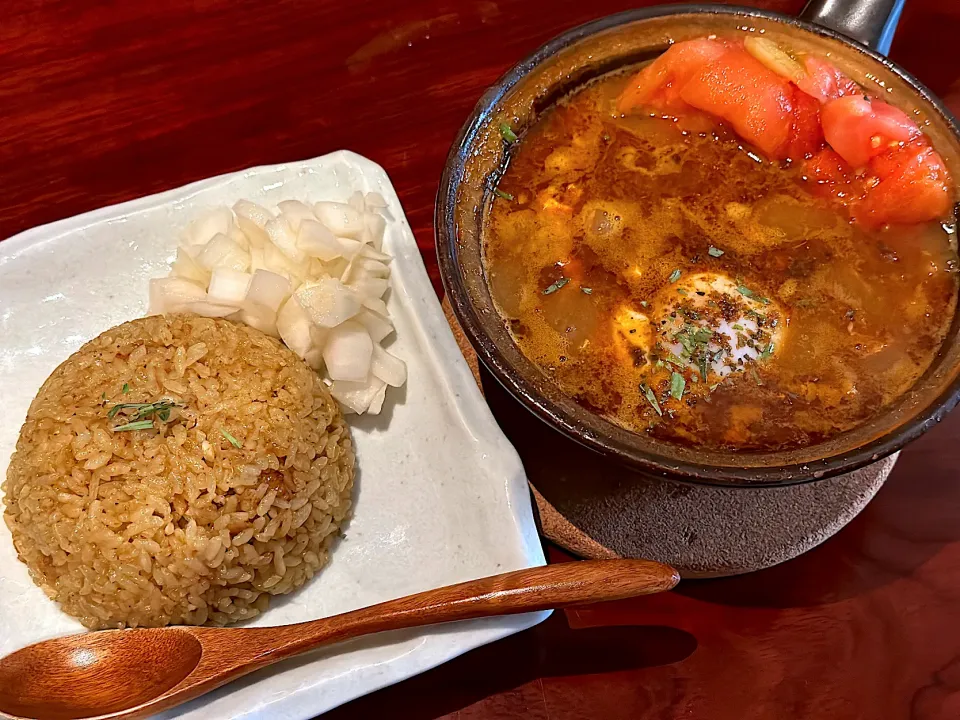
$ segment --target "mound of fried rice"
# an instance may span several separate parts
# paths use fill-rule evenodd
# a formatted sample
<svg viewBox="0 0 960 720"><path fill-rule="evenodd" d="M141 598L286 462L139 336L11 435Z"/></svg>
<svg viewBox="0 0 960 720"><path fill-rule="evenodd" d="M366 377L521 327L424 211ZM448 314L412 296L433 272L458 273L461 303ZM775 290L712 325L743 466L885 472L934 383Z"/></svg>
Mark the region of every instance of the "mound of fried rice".
<svg viewBox="0 0 960 720"><path fill-rule="evenodd" d="M329 547L350 510L355 458L348 430L337 405L316 373L280 342L252 328L219 319L174 315L149 317L119 325L86 344L52 373L31 405L4 483L5 518L17 551L37 584L68 613L90 628L160 626L170 624L224 624L253 617L267 608L269 596L287 593L306 583L328 560ZM137 416L134 408L108 415L116 404L174 403L171 411L154 415L150 430L114 430Z"/></svg>

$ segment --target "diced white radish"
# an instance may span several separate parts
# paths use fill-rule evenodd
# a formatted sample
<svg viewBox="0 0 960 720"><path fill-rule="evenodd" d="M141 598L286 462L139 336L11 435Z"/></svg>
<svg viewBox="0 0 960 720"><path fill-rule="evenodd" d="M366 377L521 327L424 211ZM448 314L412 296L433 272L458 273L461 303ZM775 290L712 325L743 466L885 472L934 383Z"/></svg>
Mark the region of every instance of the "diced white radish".
<svg viewBox="0 0 960 720"><path fill-rule="evenodd" d="M297 242L299 249L312 257L318 258L324 262L328 262L344 255L344 248L333 233L318 221L306 219L300 225Z"/></svg>
<svg viewBox="0 0 960 720"><path fill-rule="evenodd" d="M316 278L323 277L328 275L326 268L323 262L317 258L310 258L309 261L307 278Z"/></svg>
<svg viewBox="0 0 960 720"><path fill-rule="evenodd" d="M177 277L166 277L168 278L151 279L149 283L149 299L148 314L151 315L183 311L184 307L191 303L206 299L206 292L204 288L189 280Z"/></svg>
<svg viewBox="0 0 960 720"><path fill-rule="evenodd" d="M310 220L315 221L316 217L310 207L300 201L294 200L286 200L278 203L278 208L293 232L298 233L302 220Z"/></svg>
<svg viewBox="0 0 960 720"><path fill-rule="evenodd" d="M236 225L232 224L229 229L227 235L242 248L249 251L250 243L249 239L243 231Z"/></svg>
<svg viewBox="0 0 960 720"><path fill-rule="evenodd" d="M362 257L379 262L384 264L389 263L392 258L390 255L374 249L372 245L365 245L362 249L360 253Z"/></svg>
<svg viewBox="0 0 960 720"><path fill-rule="evenodd" d="M362 308L354 318L358 322L364 325L374 342L378 343L393 332L394 328L390 320L366 308Z"/></svg>
<svg viewBox="0 0 960 720"><path fill-rule="evenodd" d="M323 368L323 362L322 349L320 348L313 347L303 356L303 360L315 371L320 372Z"/></svg>
<svg viewBox="0 0 960 720"><path fill-rule="evenodd" d="M184 310L190 312L206 317L215 318L224 318L237 312L237 307L204 301L200 301L187 304L184 306Z"/></svg>
<svg viewBox="0 0 960 720"><path fill-rule="evenodd" d="M273 337L279 338L281 337L277 327L277 312L257 303L245 302L243 306L234 314L228 318L243 323Z"/></svg>
<svg viewBox="0 0 960 720"><path fill-rule="evenodd" d="M333 202L319 202L314 205L314 213L319 220L337 236L357 238L364 229L364 215L348 204Z"/></svg>
<svg viewBox="0 0 960 720"><path fill-rule="evenodd" d="M210 302L226 305L232 305L236 308L242 304L245 298L253 276L249 273L241 272L227 268L219 267L213 269L208 290Z"/></svg>
<svg viewBox="0 0 960 720"><path fill-rule="evenodd" d="M310 330L311 338L311 344L310 348L303 356L303 358L311 368L319 372L324 368L323 352L330 330L311 324Z"/></svg>
<svg viewBox="0 0 960 720"><path fill-rule="evenodd" d="M346 259L351 259L357 255L364 245L358 240L346 237L338 237L337 240L342 248L342 254Z"/></svg>
<svg viewBox="0 0 960 720"><path fill-rule="evenodd" d="M388 280L384 278L362 276L350 281L347 285L352 288L363 297L370 297L381 298L388 288Z"/></svg>
<svg viewBox="0 0 960 720"><path fill-rule="evenodd" d="M360 213L364 213L366 209L365 201L363 193L359 191L354 191L346 203Z"/></svg>
<svg viewBox="0 0 960 720"><path fill-rule="evenodd" d="M196 262L184 248L180 247L177 251L176 259L171 266L172 273L176 276L184 278L197 283L205 287L209 283L210 272L196 263Z"/></svg>
<svg viewBox="0 0 960 720"><path fill-rule="evenodd" d="M355 382L345 381L336 381L330 386L330 391L334 398L349 410L359 414L366 412L375 398L382 388L383 382L373 378L368 381Z"/></svg>
<svg viewBox="0 0 960 720"><path fill-rule="evenodd" d="M389 316L390 314L386 304L382 299L368 296L362 298L362 305L370 310L383 316Z"/></svg>
<svg viewBox="0 0 960 720"><path fill-rule="evenodd" d="M382 409L387 386L386 383L381 383L377 392L371 400L366 412L367 414L378 415Z"/></svg>
<svg viewBox="0 0 960 720"><path fill-rule="evenodd" d="M233 207L233 211L239 217L243 217L247 219L260 229L264 229L266 225L274 216L270 211L254 202L247 200L239 200Z"/></svg>
<svg viewBox="0 0 960 720"><path fill-rule="evenodd" d="M328 376L335 381L340 380L358 382L365 381L370 372L374 345L365 328L359 323L352 321L346 321L331 329L323 351L323 357Z"/></svg>
<svg viewBox="0 0 960 720"><path fill-rule="evenodd" d="M386 224L385 218L376 213L366 213L364 216L364 223L365 237L375 250L382 251L382 245Z"/></svg>
<svg viewBox="0 0 960 720"><path fill-rule="evenodd" d="M250 259L250 254L225 234L217 233L206 245L196 258L198 264L211 271L216 267L223 267L245 272L249 269Z"/></svg>
<svg viewBox="0 0 960 720"><path fill-rule="evenodd" d="M400 387L405 383L407 375L406 364L402 360L391 354L378 345L374 343L371 362L371 371L373 375L393 387Z"/></svg>
<svg viewBox="0 0 960 720"><path fill-rule="evenodd" d="M365 195L365 204L367 208L387 208L387 203L380 192L370 192Z"/></svg>
<svg viewBox="0 0 960 720"><path fill-rule="evenodd" d="M192 222L189 227L187 233L188 240L191 245L202 245L207 243L217 234L227 235L233 223L233 214L229 208L222 207L209 211Z"/></svg>
<svg viewBox="0 0 960 720"><path fill-rule="evenodd" d="M289 279L283 276L268 270L258 269L253 274L247 291L246 300L263 306L276 313L292 289Z"/></svg>
<svg viewBox="0 0 960 720"><path fill-rule="evenodd" d="M262 247L270 243L269 237L264 230L247 217L238 215L236 220L238 229L246 236L250 247Z"/></svg>
<svg viewBox="0 0 960 720"><path fill-rule="evenodd" d="M265 252L265 248L255 245L251 245L250 250L250 272L254 273L260 270L269 270L270 268L266 261ZM267 245L272 250L273 250L272 245Z"/></svg>
<svg viewBox="0 0 960 720"><path fill-rule="evenodd" d="M291 296L283 305L277 315L276 323L279 334L284 343L296 354L303 358L310 351L313 341L311 334L312 323L308 313L300 304L295 296Z"/></svg>
<svg viewBox="0 0 960 720"><path fill-rule="evenodd" d="M308 262L294 262L272 243L268 243L262 250L264 261L264 268L281 275L288 277L295 286L310 276Z"/></svg>
<svg viewBox="0 0 960 720"><path fill-rule="evenodd" d="M353 264L352 273L357 276L362 275L373 277L386 278L390 276L391 272L390 267L383 262L362 256L356 258Z"/></svg>
<svg viewBox="0 0 960 720"><path fill-rule="evenodd" d="M302 262L304 259L304 253L297 248L297 240L296 236L283 218L275 218L267 223L265 230L272 243L291 260L294 262Z"/></svg>
<svg viewBox="0 0 960 720"><path fill-rule="evenodd" d="M376 414L382 410L387 386L401 386L406 380L406 364L378 344L395 330L383 296L389 288L391 256L381 250L387 220L379 213L388 205L381 194L354 192L346 203L321 201L313 206L292 199L278 203L278 214L253 202L241 200L230 210L224 207L201 216L189 226L168 278L150 283L150 312L191 312L210 317L227 317L280 339L323 378L346 411Z"/></svg>
<svg viewBox="0 0 960 720"><path fill-rule="evenodd" d="M296 296L303 307L307 311L314 323L322 327L333 328L356 315L361 306L361 298L357 293L334 278L321 278L318 282L305 284L296 292Z"/></svg>

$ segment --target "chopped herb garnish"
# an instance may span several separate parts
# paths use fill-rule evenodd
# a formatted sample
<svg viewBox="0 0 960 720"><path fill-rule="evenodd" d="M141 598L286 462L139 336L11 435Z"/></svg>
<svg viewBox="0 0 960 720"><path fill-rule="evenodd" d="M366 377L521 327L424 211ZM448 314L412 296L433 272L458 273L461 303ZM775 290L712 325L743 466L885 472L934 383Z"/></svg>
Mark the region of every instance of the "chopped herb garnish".
<svg viewBox="0 0 960 720"><path fill-rule="evenodd" d="M506 200L511 201L515 200L514 195L500 190L497 187L494 191L495 195Z"/></svg>
<svg viewBox="0 0 960 720"><path fill-rule="evenodd" d="M671 274L668 279L669 282L672 283L676 282L681 277L682 273L679 268L674 270Z"/></svg>
<svg viewBox="0 0 960 720"><path fill-rule="evenodd" d="M708 250L708 254L712 257L716 258L721 257L724 253L724 251L717 248L711 245Z"/></svg>
<svg viewBox="0 0 960 720"><path fill-rule="evenodd" d="M758 295L753 291L743 285L739 285L737 288L738 292L746 297L753 299L763 304L769 304L770 300L764 297Z"/></svg>
<svg viewBox="0 0 960 720"><path fill-rule="evenodd" d="M855 319L855 309L851 309L846 312L845 316L847 320L852 321Z"/></svg>
<svg viewBox="0 0 960 720"><path fill-rule="evenodd" d="M655 395L651 388L649 386L641 385L641 388L644 390L644 394L646 398L658 415L662 417L662 411Z"/></svg>
<svg viewBox="0 0 960 720"><path fill-rule="evenodd" d="M154 403L120 403L112 407L108 412L108 418L114 418L117 414L123 410L135 410L131 417L133 421L139 421L154 415L162 421L166 422L169 418L171 409L178 405L170 400L162 400Z"/></svg>
<svg viewBox="0 0 960 720"><path fill-rule="evenodd" d="M563 277L558 280L545 289L542 294L544 295L548 295L553 293L565 286L570 280L569 278Z"/></svg>
<svg viewBox="0 0 960 720"><path fill-rule="evenodd" d="M128 383L124 383L122 387L122 393L125 394L129 393L130 389L130 387Z"/></svg>
<svg viewBox="0 0 960 720"><path fill-rule="evenodd" d="M589 295L593 292L592 288L588 287L581 287L581 292L582 292Z"/></svg>
<svg viewBox="0 0 960 720"><path fill-rule="evenodd" d="M708 328L700 328L693 333L693 338L696 343L703 344L709 342L713 336L713 331Z"/></svg>
<svg viewBox="0 0 960 720"><path fill-rule="evenodd" d="M151 429L155 426L152 420L144 420L132 422L112 428L114 432L141 430Z"/></svg>
<svg viewBox="0 0 960 720"><path fill-rule="evenodd" d="M734 330L743 331L745 330L743 326L739 324L733 324L732 327Z"/></svg>
<svg viewBox="0 0 960 720"><path fill-rule="evenodd" d="M713 392L718 387L720 383L715 383L709 386L710 393L711 392Z"/></svg>
<svg viewBox="0 0 960 720"><path fill-rule="evenodd" d="M105 392L101 394L101 405L106 404L107 400L107 398Z"/></svg>
<svg viewBox="0 0 960 720"><path fill-rule="evenodd" d="M502 138L509 143L514 143L519 139L511 127L506 123L501 123L499 127Z"/></svg>
<svg viewBox="0 0 960 720"><path fill-rule="evenodd" d="M644 300L640 302L640 305L645 308L648 306L648 302Z"/></svg>
<svg viewBox="0 0 960 720"><path fill-rule="evenodd" d="M761 353L760 356L761 359L768 359L772 355L774 348L774 343L770 341Z"/></svg>
<svg viewBox="0 0 960 720"><path fill-rule="evenodd" d="M220 432L234 447L238 448L242 447L241 443L230 433L224 428L220 428Z"/></svg>
<svg viewBox="0 0 960 720"><path fill-rule="evenodd" d="M758 386L762 386L763 383L755 367L751 366L750 370L753 378Z"/></svg>
<svg viewBox="0 0 960 720"><path fill-rule="evenodd" d="M706 381L707 373L707 366L708 364L706 355L701 355L699 363L699 368L701 376L705 379L703 380Z"/></svg>
<svg viewBox="0 0 960 720"><path fill-rule="evenodd" d="M671 396L678 400L682 398L683 393L685 389L686 383L684 376L677 372L673 372L671 376L671 388L670 390Z"/></svg>
<svg viewBox="0 0 960 720"><path fill-rule="evenodd" d="M605 134L603 135L603 139L605 142L609 142L611 138L609 134Z"/></svg>
<svg viewBox="0 0 960 720"><path fill-rule="evenodd" d="M677 291L678 294L684 296L688 295L688 293L685 289L681 288L678 288Z"/></svg>

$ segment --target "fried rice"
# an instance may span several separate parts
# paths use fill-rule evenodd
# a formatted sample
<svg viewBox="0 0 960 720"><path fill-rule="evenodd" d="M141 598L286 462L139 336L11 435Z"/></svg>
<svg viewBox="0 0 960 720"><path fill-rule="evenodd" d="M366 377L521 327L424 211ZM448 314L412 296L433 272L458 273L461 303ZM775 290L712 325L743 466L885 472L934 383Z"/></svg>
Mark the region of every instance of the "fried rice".
<svg viewBox="0 0 960 720"><path fill-rule="evenodd" d="M250 618L267 609L269 596L292 592L320 571L350 509L355 459L347 425L318 375L280 342L252 328L219 319L174 314L126 322L87 343L52 373L31 405L4 482L5 518L18 554L44 592L89 628L160 626L170 624L224 624Z"/></svg>

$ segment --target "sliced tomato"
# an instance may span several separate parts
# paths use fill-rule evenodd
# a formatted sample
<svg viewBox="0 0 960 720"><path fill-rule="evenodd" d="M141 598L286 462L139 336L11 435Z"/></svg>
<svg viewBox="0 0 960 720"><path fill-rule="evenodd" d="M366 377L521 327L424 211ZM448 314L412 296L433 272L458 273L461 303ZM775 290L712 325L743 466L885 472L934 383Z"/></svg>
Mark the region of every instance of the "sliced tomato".
<svg viewBox="0 0 960 720"><path fill-rule="evenodd" d="M845 205L857 200L859 195L854 171L838 154L827 146L804 162L803 166L806 179L812 184L811 191L817 196L841 200Z"/></svg>
<svg viewBox="0 0 960 720"><path fill-rule="evenodd" d="M804 165L805 173L809 179L818 182L844 183L849 181L852 176L852 169L836 152L829 148L824 148L808 160Z"/></svg>
<svg viewBox="0 0 960 720"><path fill-rule="evenodd" d="M793 120L790 137L782 155L793 160L801 160L815 155L825 143L820 121L820 105L815 99L794 87L792 101L794 109Z"/></svg>
<svg viewBox="0 0 960 720"><path fill-rule="evenodd" d="M690 109L680 97L680 89L708 63L722 56L730 46L728 42L705 38L676 43L632 78L618 99L617 110L623 114L639 107L648 107L665 112L676 112Z"/></svg>
<svg viewBox="0 0 960 720"><path fill-rule="evenodd" d="M863 200L855 209L855 216L858 221L870 226L898 223L909 224L929 221L944 216L950 209L952 198L950 175L942 158L928 143L926 138L920 137L911 142L888 149L870 162L868 186L877 183L868 189Z"/></svg>
<svg viewBox="0 0 960 720"><path fill-rule="evenodd" d="M849 95L826 103L821 109L821 118L824 135L830 146L855 168L865 167L872 158L901 143L909 142L922 134L916 124L902 111L885 102L869 99L862 95Z"/></svg>
<svg viewBox="0 0 960 720"><path fill-rule="evenodd" d="M796 81L796 85L807 94L822 103L862 92L859 86L832 64L823 59L816 56L807 56L804 61L806 76Z"/></svg>
<svg viewBox="0 0 960 720"><path fill-rule="evenodd" d="M728 121L740 137L758 147L770 157L781 157L790 137L793 125L793 93L788 81L767 68L743 49L733 48L703 66L680 90L680 98L690 105Z"/></svg>

